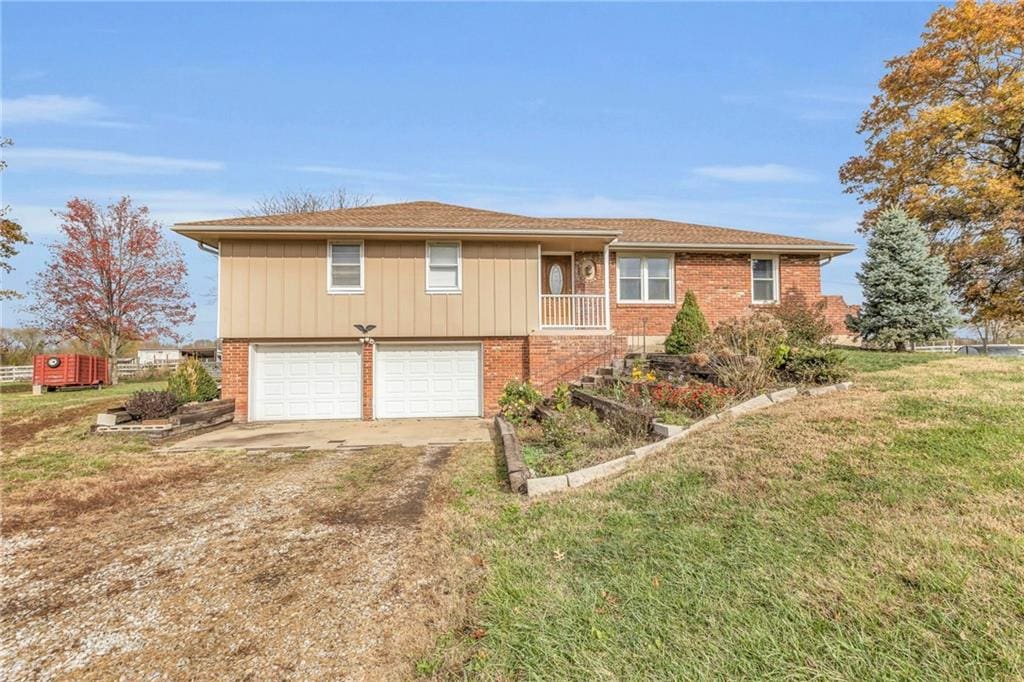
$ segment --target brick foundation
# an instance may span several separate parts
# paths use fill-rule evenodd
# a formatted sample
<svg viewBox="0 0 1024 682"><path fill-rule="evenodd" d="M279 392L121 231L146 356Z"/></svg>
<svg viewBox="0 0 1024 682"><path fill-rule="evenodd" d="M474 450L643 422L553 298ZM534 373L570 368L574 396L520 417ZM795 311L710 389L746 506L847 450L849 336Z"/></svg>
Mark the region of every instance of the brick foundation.
<svg viewBox="0 0 1024 682"><path fill-rule="evenodd" d="M512 379L524 380L529 378L529 361L527 337L489 337L481 339L483 350L483 373L484 415L489 417L499 413L498 400L506 383Z"/></svg>
<svg viewBox="0 0 1024 682"><path fill-rule="evenodd" d="M479 341L482 347L484 416L491 417L499 411L498 400L506 383L511 379L528 380L546 395L551 393L559 383L574 381L602 366L608 365L613 357L621 357L626 348L626 339L606 334L581 334L577 335L538 335L527 337L487 337L479 339L429 339L438 342ZM243 424L248 418L249 339L223 339L222 344L222 396L236 400L235 421ZM375 344L362 344L362 420L373 420L373 356ZM351 339L338 339L337 342L351 342Z"/></svg>
<svg viewBox="0 0 1024 682"><path fill-rule="evenodd" d="M609 365L614 358L622 356L626 350L626 341L624 337L607 334L555 335L538 334L528 337L528 351L529 377L531 382L542 394L549 395L561 383L575 381L600 367Z"/></svg>

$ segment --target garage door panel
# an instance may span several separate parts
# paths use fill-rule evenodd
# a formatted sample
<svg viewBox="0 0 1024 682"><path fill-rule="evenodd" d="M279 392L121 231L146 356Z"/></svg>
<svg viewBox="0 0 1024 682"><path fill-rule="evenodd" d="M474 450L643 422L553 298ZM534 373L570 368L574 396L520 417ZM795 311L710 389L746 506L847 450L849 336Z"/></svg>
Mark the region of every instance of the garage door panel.
<svg viewBox="0 0 1024 682"><path fill-rule="evenodd" d="M474 344L424 344L391 346L380 342L376 347L375 392L378 418L480 416L480 347Z"/></svg>
<svg viewBox="0 0 1024 682"><path fill-rule="evenodd" d="M310 346L266 346L256 345L253 356L253 399L252 412L254 420L334 419L358 419L361 414L361 354L359 347L350 345Z"/></svg>

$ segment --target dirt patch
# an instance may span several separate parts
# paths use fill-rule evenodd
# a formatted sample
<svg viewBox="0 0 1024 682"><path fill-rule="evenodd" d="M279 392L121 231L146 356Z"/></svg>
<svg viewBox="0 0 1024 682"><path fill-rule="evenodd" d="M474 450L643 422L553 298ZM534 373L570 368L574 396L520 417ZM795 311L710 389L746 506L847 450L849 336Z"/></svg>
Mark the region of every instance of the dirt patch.
<svg viewBox="0 0 1024 682"><path fill-rule="evenodd" d="M450 590L444 556L436 550L436 530L430 527L437 474L450 455L451 447L430 447L421 449L384 448L358 452L324 452L285 457L271 455L236 457L194 479L156 487L134 504L89 509L51 525L35 524L5 535L3 547L0 672L8 679L71 677L139 679L151 677L401 679L412 677L412 659L441 627L444 597Z"/></svg>
<svg viewBox="0 0 1024 682"><path fill-rule="evenodd" d="M9 424L3 423L3 442L4 450L9 452L33 440L36 435L47 429L81 419L89 415L94 415L124 402L122 398L103 401L96 401L82 406L56 411L48 410L42 415Z"/></svg>

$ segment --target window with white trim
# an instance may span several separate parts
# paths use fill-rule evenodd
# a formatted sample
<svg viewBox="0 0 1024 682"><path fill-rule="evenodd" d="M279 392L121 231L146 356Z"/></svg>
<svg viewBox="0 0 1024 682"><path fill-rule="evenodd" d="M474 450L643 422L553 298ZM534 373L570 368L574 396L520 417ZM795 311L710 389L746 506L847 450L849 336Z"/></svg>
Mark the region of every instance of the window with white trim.
<svg viewBox="0 0 1024 682"><path fill-rule="evenodd" d="M776 303L778 299L778 261L776 257L751 257L752 283L752 302L757 303Z"/></svg>
<svg viewBox="0 0 1024 682"><path fill-rule="evenodd" d="M461 242L427 242L426 266L427 278L426 286L428 292L457 292L461 290Z"/></svg>
<svg viewBox="0 0 1024 682"><path fill-rule="evenodd" d="M361 293L363 290L364 272L363 242L328 242L328 291L332 293Z"/></svg>
<svg viewBox="0 0 1024 682"><path fill-rule="evenodd" d="M618 299L621 302L673 303L673 255L630 255L619 253L617 257Z"/></svg>

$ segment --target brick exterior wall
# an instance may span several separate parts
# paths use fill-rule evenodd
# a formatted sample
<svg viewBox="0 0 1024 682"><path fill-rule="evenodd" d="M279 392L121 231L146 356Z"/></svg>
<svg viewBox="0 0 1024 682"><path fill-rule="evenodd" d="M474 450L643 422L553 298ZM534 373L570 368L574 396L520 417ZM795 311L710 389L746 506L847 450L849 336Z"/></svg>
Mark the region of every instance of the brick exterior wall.
<svg viewBox="0 0 1024 682"><path fill-rule="evenodd" d="M373 420L373 374L374 344L370 343L362 343L362 403L361 408L362 420L367 421Z"/></svg>
<svg viewBox="0 0 1024 682"><path fill-rule="evenodd" d="M611 321L616 334L631 336L640 335L643 323L646 319L646 336L667 336L687 290L693 290L702 311L711 327L726 319L748 315L759 307L752 304L750 257L744 254L675 253L675 304L634 304L617 302L617 281L616 254L612 252L610 261ZM801 291L810 303L820 299L820 269L816 256L781 256L779 263L780 291Z"/></svg>
<svg viewBox="0 0 1024 682"><path fill-rule="evenodd" d="M528 364L530 381L542 394L549 395L561 382L572 382L602 366L609 365L613 358L622 356L626 350L626 337L604 334L580 334L578 335L535 335L528 337Z"/></svg>
<svg viewBox="0 0 1024 682"><path fill-rule="evenodd" d="M483 351L483 392L485 416L493 416L499 412L498 400L506 383L512 379L524 380L529 378L529 361L527 337L489 337L481 339Z"/></svg>
<svg viewBox="0 0 1024 682"><path fill-rule="evenodd" d="M222 339L222 349L221 398L235 398L235 422L246 422L248 415L249 340L245 339Z"/></svg>

